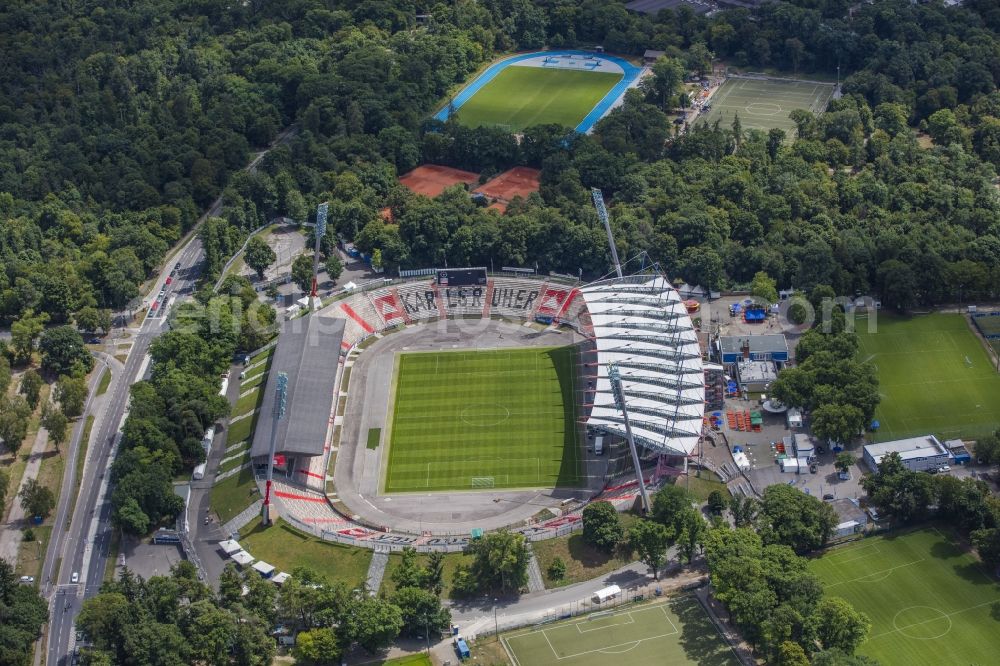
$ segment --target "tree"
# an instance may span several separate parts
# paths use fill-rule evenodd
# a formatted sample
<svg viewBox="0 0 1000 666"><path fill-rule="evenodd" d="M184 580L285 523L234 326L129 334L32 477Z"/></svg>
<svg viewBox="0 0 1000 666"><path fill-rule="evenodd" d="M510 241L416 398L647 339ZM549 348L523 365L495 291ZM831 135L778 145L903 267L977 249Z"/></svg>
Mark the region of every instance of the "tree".
<svg viewBox="0 0 1000 666"><path fill-rule="evenodd" d="M814 653L812 656L811 666L879 666L879 662L864 655L848 654L838 649L830 649Z"/></svg>
<svg viewBox="0 0 1000 666"><path fill-rule="evenodd" d="M418 588L422 586L425 575L425 571L417 563L417 553L413 548L405 547L401 554L401 561L398 567L394 569L390 577L397 588L402 588L411 587Z"/></svg>
<svg viewBox="0 0 1000 666"><path fill-rule="evenodd" d="M798 643L791 641L786 641L780 644L778 658L777 662L778 666L810 666L809 660L804 650Z"/></svg>
<svg viewBox="0 0 1000 666"><path fill-rule="evenodd" d="M14 353L14 360L18 362L27 362L31 357L35 345L35 341L42 332L45 324L49 318L45 312L36 316L33 311L29 309L23 313L20 319L11 325L11 347Z"/></svg>
<svg viewBox="0 0 1000 666"><path fill-rule="evenodd" d="M898 520L904 523L925 518L928 514L928 509L934 498L934 491L931 476L925 473L917 472L907 469L898 453L892 452L881 459L875 472L864 476L861 480L861 484L869 497L869 502L876 507L881 515Z"/></svg>
<svg viewBox="0 0 1000 666"><path fill-rule="evenodd" d="M527 570L529 555L524 535L506 530L499 530L487 534L471 543L466 551L475 557L470 569L482 591L495 591L505 593L516 592L527 584Z"/></svg>
<svg viewBox="0 0 1000 666"><path fill-rule="evenodd" d="M751 291L751 295L768 304L772 304L778 302L779 296L776 286L776 281L768 276L766 272L758 271L754 276L750 287Z"/></svg>
<svg viewBox="0 0 1000 666"><path fill-rule="evenodd" d="M674 532L678 531L680 522L692 506L692 498L681 485L670 484L665 486L653 495L651 510L653 519L669 528Z"/></svg>
<svg viewBox="0 0 1000 666"><path fill-rule="evenodd" d="M443 589L443 579L445 558L445 554L439 551L435 551L429 554L427 564L425 568L423 587L437 595L440 595Z"/></svg>
<svg viewBox="0 0 1000 666"><path fill-rule="evenodd" d="M324 266L331 281L335 282L339 278L343 271L343 264L340 258L335 254L331 253L325 260Z"/></svg>
<svg viewBox="0 0 1000 666"><path fill-rule="evenodd" d="M0 506L4 506L7 492L9 484L9 475L6 470L0 469Z"/></svg>
<svg viewBox="0 0 1000 666"><path fill-rule="evenodd" d="M88 306L80 309L74 316L74 320L79 330L91 333L99 331L106 333L111 330L112 322L110 310L97 308Z"/></svg>
<svg viewBox="0 0 1000 666"><path fill-rule="evenodd" d="M654 579L658 580L659 570L666 558L666 552L670 539L670 533L666 527L659 523L647 520L643 520L631 526L629 530L628 544L633 550L638 551L640 560L652 569Z"/></svg>
<svg viewBox="0 0 1000 666"><path fill-rule="evenodd" d="M835 468L841 472L845 472L857 462L853 454L845 451L837 454L835 458Z"/></svg>
<svg viewBox="0 0 1000 666"><path fill-rule="evenodd" d="M890 259L879 265L877 273L882 301L887 305L901 311L905 311L909 309L916 303L917 279L910 265L897 259Z"/></svg>
<svg viewBox="0 0 1000 666"><path fill-rule="evenodd" d="M714 490L709 493L707 500L707 507L713 514L720 515L727 506L727 501L725 495L719 490Z"/></svg>
<svg viewBox="0 0 1000 666"><path fill-rule="evenodd" d="M759 502L755 497L737 495L732 497L729 505L730 513L737 528L751 526L756 519L759 509Z"/></svg>
<svg viewBox="0 0 1000 666"><path fill-rule="evenodd" d="M979 555L982 561L994 569L1000 566L1000 528L992 528L976 530L971 533L971 540Z"/></svg>
<svg viewBox="0 0 1000 666"><path fill-rule="evenodd" d="M392 596L392 603L399 607L401 613L403 624L402 632L414 637L440 634L448 629L451 623L451 612L442 606L438 596L426 590L413 587L406 587L397 590Z"/></svg>
<svg viewBox="0 0 1000 666"><path fill-rule="evenodd" d="M0 659L4 664L21 665L30 663L32 646L41 634L41 627L47 617L47 605L33 586L20 585L13 565L4 560L0 560L0 611L4 620L0 626Z"/></svg>
<svg viewBox="0 0 1000 666"><path fill-rule="evenodd" d="M42 485L35 479L29 479L23 483L19 496L20 502L26 514L36 517L46 518L51 512L55 505L55 497L52 491L48 488Z"/></svg>
<svg viewBox="0 0 1000 666"><path fill-rule="evenodd" d="M651 67L651 75L643 78L640 85L648 101L662 107L669 107L681 86L684 78L684 69L682 63L676 59L662 56Z"/></svg>
<svg viewBox="0 0 1000 666"><path fill-rule="evenodd" d="M64 414L69 418L74 418L82 414L84 405L88 392L88 388L85 379L82 377L77 378L63 375L59 378L56 384L56 399L59 403Z"/></svg>
<svg viewBox="0 0 1000 666"><path fill-rule="evenodd" d="M858 611L847 601L838 597L827 597L820 601L812 615L811 622L816 638L825 649L838 649L848 654L853 654L857 647L866 640L871 628L871 619L865 614Z"/></svg>
<svg viewBox="0 0 1000 666"><path fill-rule="evenodd" d="M981 460L983 464L996 464L1000 463L1000 429L989 435L982 437L975 442L975 453L977 460Z"/></svg>
<svg viewBox="0 0 1000 666"><path fill-rule="evenodd" d="M292 281L304 292L309 292L311 288L313 276L313 260L310 254L300 254L293 262L291 272Z"/></svg>
<svg viewBox="0 0 1000 666"><path fill-rule="evenodd" d="M85 347L80 332L69 326L58 326L45 331L41 338L39 346L42 358L42 368L56 374L69 374L78 375L86 374L93 366L94 360Z"/></svg>
<svg viewBox="0 0 1000 666"><path fill-rule="evenodd" d="M243 578L232 563L227 563L219 577L219 605L226 608L230 608L241 602L242 596Z"/></svg>
<svg viewBox="0 0 1000 666"><path fill-rule="evenodd" d="M716 56L707 47L704 42L699 41L691 44L686 55L686 62L688 69L693 70L700 77L712 70L712 62Z"/></svg>
<svg viewBox="0 0 1000 666"><path fill-rule="evenodd" d="M608 552L612 551L622 540L624 536L624 531L617 511L610 502L602 501L588 504L582 513L583 531L584 539L598 548Z"/></svg>
<svg viewBox="0 0 1000 666"><path fill-rule="evenodd" d="M690 565L696 552L698 545L702 543L702 539L706 529L706 524L700 512L690 507L686 512L677 535L676 540L679 553Z"/></svg>
<svg viewBox="0 0 1000 666"><path fill-rule="evenodd" d="M5 353L6 351L6 347L4 341L0 341L0 395L4 395L9 387L12 376L10 365Z"/></svg>
<svg viewBox="0 0 1000 666"><path fill-rule="evenodd" d="M814 409L811 414L812 428L813 435L821 440L835 443L846 444L857 438L864 428L865 422L864 415L860 409L854 405L840 404L824 404Z"/></svg>
<svg viewBox="0 0 1000 666"><path fill-rule="evenodd" d="M319 666L335 666L340 663L340 657L341 651L336 635L332 629L324 627L300 632L296 635L295 645L293 652L297 662Z"/></svg>
<svg viewBox="0 0 1000 666"><path fill-rule="evenodd" d="M547 572L549 579L555 581L562 580L565 576L567 568L565 563L562 558L557 556L553 559L548 568Z"/></svg>
<svg viewBox="0 0 1000 666"><path fill-rule="evenodd" d="M25 399L20 396L7 397L0 394L0 437L8 451L16 454L20 448L23 441L27 434L28 420L32 410Z"/></svg>
<svg viewBox="0 0 1000 666"><path fill-rule="evenodd" d="M247 265L257 273L258 279L263 279L266 269L276 261L277 257L274 251L269 244L258 236L252 236L248 242L244 254L244 260Z"/></svg>
<svg viewBox="0 0 1000 666"><path fill-rule="evenodd" d="M354 601L346 615L344 622L344 628L347 636L369 652L373 652L390 644L396 639L403 627L402 613L399 607L383 599L364 596Z"/></svg>
<svg viewBox="0 0 1000 666"><path fill-rule="evenodd" d="M47 430L49 440L53 442L57 450L65 440L67 433L68 419L60 410L47 406L42 414L41 425Z"/></svg>
<svg viewBox="0 0 1000 666"><path fill-rule="evenodd" d="M838 521L836 514L830 505L791 486L780 484L767 487L763 493L759 521L761 534L765 544L782 544L795 549L799 552L807 552L825 545Z"/></svg>
<svg viewBox="0 0 1000 666"><path fill-rule="evenodd" d="M29 406L33 410L37 407L40 395L41 388L44 382L39 374L33 369L28 369L22 376L21 380L20 393L24 395Z"/></svg>

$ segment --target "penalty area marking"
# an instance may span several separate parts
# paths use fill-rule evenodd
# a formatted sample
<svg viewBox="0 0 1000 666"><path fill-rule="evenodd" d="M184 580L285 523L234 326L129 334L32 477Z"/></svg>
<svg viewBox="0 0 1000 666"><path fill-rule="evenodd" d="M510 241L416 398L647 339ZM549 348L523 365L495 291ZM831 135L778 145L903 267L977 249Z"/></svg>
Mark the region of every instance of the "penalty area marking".
<svg viewBox="0 0 1000 666"><path fill-rule="evenodd" d="M889 577L893 571L925 561L923 557L918 560L879 571L869 573L860 577L848 580L835 582L824 587L828 588L835 587L835 586L857 582L863 582L874 583L883 581ZM881 579L872 577L882 575Z"/></svg>

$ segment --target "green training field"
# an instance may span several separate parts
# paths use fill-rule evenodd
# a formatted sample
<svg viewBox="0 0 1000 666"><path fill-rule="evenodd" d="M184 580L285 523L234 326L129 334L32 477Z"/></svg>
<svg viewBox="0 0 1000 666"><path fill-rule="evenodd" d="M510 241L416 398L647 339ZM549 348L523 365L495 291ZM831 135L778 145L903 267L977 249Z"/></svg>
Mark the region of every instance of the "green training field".
<svg viewBox="0 0 1000 666"><path fill-rule="evenodd" d="M875 537L834 549L809 564L823 584L827 595L843 597L872 619L870 638L858 651L875 658L884 666L908 666L952 664L995 664L1000 650L1000 588L975 559L934 528L892 536Z"/></svg>
<svg viewBox="0 0 1000 666"><path fill-rule="evenodd" d="M713 625L696 599L689 595L613 613L601 613L508 635L503 640L515 666L540 666L558 663L567 666L606 666L610 656L618 663L639 666L667 664L681 666L688 664L704 666L737 666L739 662Z"/></svg>
<svg viewBox="0 0 1000 666"><path fill-rule="evenodd" d="M738 113L743 130L754 129L768 130L776 127L793 135L796 125L788 116L793 109L803 109L817 112L825 109L834 91L834 86L826 83L793 81L774 79L758 80L754 79L728 78L710 99L711 110L698 118L698 122L703 120L710 124L718 120L722 126L729 127Z"/></svg>
<svg viewBox="0 0 1000 666"><path fill-rule="evenodd" d="M574 347L402 353L397 358L395 392L385 486L387 492L435 490L571 486L581 485L582 477L574 407L574 383L577 355Z"/></svg>
<svg viewBox="0 0 1000 666"><path fill-rule="evenodd" d="M934 433L940 438L974 437L993 431L1000 420L1000 377L982 345L970 329L963 315L938 313L907 318L878 312L877 332L868 333L866 319L858 318L856 323L860 346L860 360L876 365L880 386L881 402L875 414L881 425L875 436L881 441Z"/></svg>
<svg viewBox="0 0 1000 666"><path fill-rule="evenodd" d="M574 129L621 79L621 74L521 66L514 65L504 69L457 110L457 119L466 126L496 125L512 131L518 131L533 125L555 123Z"/></svg>

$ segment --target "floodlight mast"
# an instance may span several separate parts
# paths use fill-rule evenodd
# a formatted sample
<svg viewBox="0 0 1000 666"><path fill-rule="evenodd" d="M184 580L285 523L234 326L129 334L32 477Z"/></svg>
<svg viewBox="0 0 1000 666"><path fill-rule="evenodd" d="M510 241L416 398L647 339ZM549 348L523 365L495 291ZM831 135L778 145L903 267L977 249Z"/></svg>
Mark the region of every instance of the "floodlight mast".
<svg viewBox="0 0 1000 666"><path fill-rule="evenodd" d="M626 436L633 462L640 492L643 513L650 513L650 503L642 475L640 461L631 428L620 375L616 364L609 364L608 374L616 406L622 413L626 432Z"/></svg>
<svg viewBox="0 0 1000 666"><path fill-rule="evenodd" d="M262 512L262 524L269 525L273 523L270 502L274 465L276 453L276 446L278 422L284 418L286 409L288 376L283 372L278 374L275 392L275 401L272 413L273 418L271 427L270 442L264 502Z"/></svg>
<svg viewBox="0 0 1000 666"><path fill-rule="evenodd" d="M592 188L592 197L599 219L605 228L612 258L617 277L622 278L623 274L615 243L610 225L609 216L606 209L602 191L598 188Z"/></svg>
<svg viewBox="0 0 1000 666"><path fill-rule="evenodd" d="M327 225L328 203L325 202L318 205L316 224L314 228L315 236L314 251L313 272L310 296L314 298L318 296L318 283L319 261L321 246L321 240L325 235Z"/></svg>

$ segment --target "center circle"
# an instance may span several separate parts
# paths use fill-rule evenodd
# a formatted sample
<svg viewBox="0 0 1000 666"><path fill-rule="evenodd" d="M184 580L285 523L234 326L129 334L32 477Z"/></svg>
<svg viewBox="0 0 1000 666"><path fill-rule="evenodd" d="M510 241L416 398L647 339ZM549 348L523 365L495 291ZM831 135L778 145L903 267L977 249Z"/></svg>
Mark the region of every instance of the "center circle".
<svg viewBox="0 0 1000 666"><path fill-rule="evenodd" d="M778 104L763 102L755 102L747 105L745 109L749 114L772 116L781 113L782 109Z"/></svg>
<svg viewBox="0 0 1000 666"><path fill-rule="evenodd" d="M498 403L480 403L467 406L461 411L461 420L472 427L492 427L502 424L510 418L510 411L505 407Z"/></svg>
<svg viewBox="0 0 1000 666"><path fill-rule="evenodd" d="M893 619L893 625L899 633L909 638L920 640L933 640L944 636L949 633L953 625L951 618L939 609L928 606L917 605L904 608L897 612Z"/></svg>

